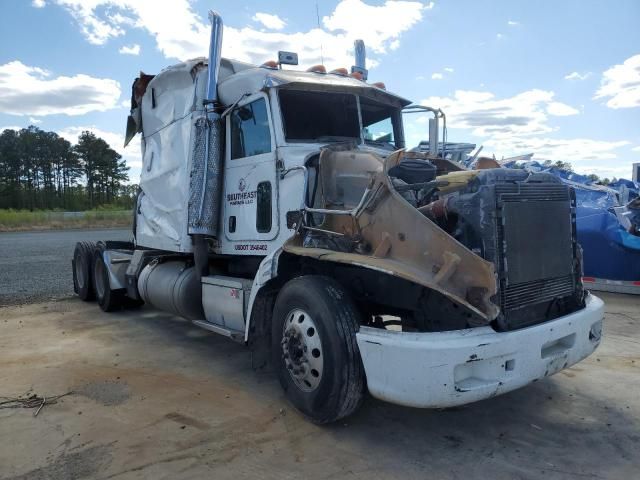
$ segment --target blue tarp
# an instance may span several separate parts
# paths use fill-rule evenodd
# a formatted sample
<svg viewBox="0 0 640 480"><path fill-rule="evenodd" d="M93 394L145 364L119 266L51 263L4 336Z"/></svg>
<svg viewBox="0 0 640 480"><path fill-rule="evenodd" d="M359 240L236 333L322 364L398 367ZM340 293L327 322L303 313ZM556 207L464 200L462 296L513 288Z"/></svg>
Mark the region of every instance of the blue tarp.
<svg viewBox="0 0 640 480"><path fill-rule="evenodd" d="M638 197L639 185L629 180L618 180L607 187L596 185L586 176L553 167L546 168L535 160L516 167L534 171L546 171L559 177L566 183L574 187L576 194L576 225L578 240L583 249L584 259L584 276L611 280L640 281L640 236L630 233L629 229L640 235L640 202L628 203L625 209L625 203ZM508 168L516 168L515 161L502 165ZM623 226L622 216L629 221Z"/></svg>

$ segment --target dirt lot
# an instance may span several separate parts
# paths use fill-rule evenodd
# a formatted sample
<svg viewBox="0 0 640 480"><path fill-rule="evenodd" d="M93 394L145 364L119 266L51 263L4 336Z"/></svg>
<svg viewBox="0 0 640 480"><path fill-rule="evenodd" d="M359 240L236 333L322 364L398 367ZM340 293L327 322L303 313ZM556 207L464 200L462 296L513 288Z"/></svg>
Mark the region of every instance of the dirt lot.
<svg viewBox="0 0 640 480"><path fill-rule="evenodd" d="M288 406L272 375L251 371L249 353L244 347L176 319L148 309L107 315L95 305L69 300L0 309L0 396L16 396L29 391L48 396L74 391L54 405L45 406L36 418L31 409L0 409L0 479L147 478L159 479L196 478L465 478L637 478L640 467L640 299L627 296L602 295L608 304L604 343L593 356L577 366L521 390L469 406L445 411L412 410L369 399L356 415L337 425L318 427L307 422Z"/></svg>

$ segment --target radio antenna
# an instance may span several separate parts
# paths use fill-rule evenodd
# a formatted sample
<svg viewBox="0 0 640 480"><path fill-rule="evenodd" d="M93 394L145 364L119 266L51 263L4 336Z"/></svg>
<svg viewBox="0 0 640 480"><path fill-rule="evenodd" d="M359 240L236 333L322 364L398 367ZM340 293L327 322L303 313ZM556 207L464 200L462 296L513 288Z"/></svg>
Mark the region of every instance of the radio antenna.
<svg viewBox="0 0 640 480"><path fill-rule="evenodd" d="M320 21L318 4L317 0L316 1L316 5L315 3L316 8L317 24L317 28L320 29ZM320 44L321 60L321 64L324 65L323 50L323 45L321 40Z"/></svg>

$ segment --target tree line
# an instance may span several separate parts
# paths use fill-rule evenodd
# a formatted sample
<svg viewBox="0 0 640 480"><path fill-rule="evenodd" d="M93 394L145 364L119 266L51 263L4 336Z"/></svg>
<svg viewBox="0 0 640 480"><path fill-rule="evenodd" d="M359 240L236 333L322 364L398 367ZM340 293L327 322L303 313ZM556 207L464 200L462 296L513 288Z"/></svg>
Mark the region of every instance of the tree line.
<svg viewBox="0 0 640 480"><path fill-rule="evenodd" d="M106 141L89 131L82 131L75 146L54 132L45 131L33 126L19 130L6 129L0 135L0 208L25 209L33 210L40 209L86 210L106 205L126 209L132 208L138 185L129 185L128 167L120 155Z"/></svg>

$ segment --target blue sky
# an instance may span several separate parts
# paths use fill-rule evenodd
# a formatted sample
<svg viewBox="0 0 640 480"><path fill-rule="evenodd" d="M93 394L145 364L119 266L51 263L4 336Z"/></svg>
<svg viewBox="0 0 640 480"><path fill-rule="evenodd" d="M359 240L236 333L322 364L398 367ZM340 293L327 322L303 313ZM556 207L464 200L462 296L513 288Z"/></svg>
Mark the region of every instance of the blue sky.
<svg viewBox="0 0 640 480"><path fill-rule="evenodd" d="M277 57L277 49L298 51L302 67L319 62L321 44L327 68L351 67L353 39L364 38L367 49L371 81L385 81L387 88L414 101L444 109L450 123L449 140L474 142L499 158L534 152L534 158L570 161L579 172L629 178L632 163L640 160L640 3L634 0L600 1L439 1L319 0L320 29L314 1L170 0L0 0L0 129L36 125L74 140L82 129L92 129L116 147L130 163L133 182L139 173L139 146L121 149L132 79L141 71L152 74L180 60L207 54L208 42L207 9L219 10L225 22L223 56L259 63ZM426 118L412 116L405 128L412 142L426 137Z"/></svg>

